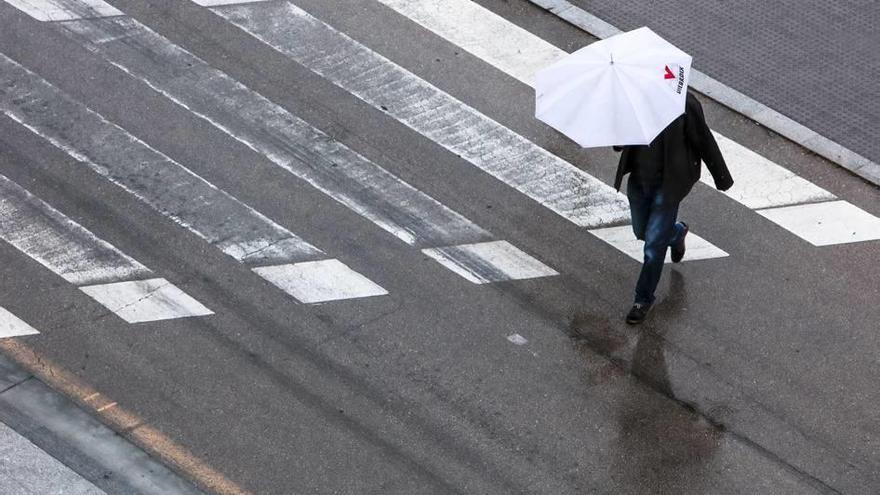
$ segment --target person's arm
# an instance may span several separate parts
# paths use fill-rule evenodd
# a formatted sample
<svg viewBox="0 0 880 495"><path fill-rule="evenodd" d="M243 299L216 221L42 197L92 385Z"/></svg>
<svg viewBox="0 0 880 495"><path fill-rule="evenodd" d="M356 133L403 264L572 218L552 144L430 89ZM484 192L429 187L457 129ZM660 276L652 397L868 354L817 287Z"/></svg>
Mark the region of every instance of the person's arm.
<svg viewBox="0 0 880 495"><path fill-rule="evenodd" d="M701 104L693 95L689 94L686 99L689 132L688 136L697 150L700 157L707 167L712 176L717 189L725 191L731 187L734 182L713 134L706 123Z"/></svg>

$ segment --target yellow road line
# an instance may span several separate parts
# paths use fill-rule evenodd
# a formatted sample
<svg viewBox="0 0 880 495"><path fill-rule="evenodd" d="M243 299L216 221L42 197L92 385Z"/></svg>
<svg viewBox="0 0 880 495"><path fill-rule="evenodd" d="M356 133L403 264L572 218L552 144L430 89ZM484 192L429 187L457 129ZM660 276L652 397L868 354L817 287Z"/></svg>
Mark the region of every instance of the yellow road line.
<svg viewBox="0 0 880 495"><path fill-rule="evenodd" d="M163 433L147 424L139 417L112 402L98 408L87 402L102 394L93 389L80 378L62 368L24 344L14 339L0 340L0 349L11 359L52 388L62 393L83 408L90 411L109 427L168 466L192 480L199 488L218 495L254 495L211 467Z"/></svg>

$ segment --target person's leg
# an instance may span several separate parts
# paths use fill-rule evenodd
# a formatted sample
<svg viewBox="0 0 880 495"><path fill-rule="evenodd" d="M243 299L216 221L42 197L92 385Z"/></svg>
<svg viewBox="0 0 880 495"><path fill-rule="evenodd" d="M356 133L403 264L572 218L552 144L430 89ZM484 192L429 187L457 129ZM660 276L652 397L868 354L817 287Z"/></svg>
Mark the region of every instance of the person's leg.
<svg viewBox="0 0 880 495"><path fill-rule="evenodd" d="M652 199L649 195L650 191L646 191L646 188L642 184L630 177L627 184L627 195L630 207L632 228L636 238L640 240L645 240L645 232L651 208Z"/></svg>
<svg viewBox="0 0 880 495"><path fill-rule="evenodd" d="M661 195L658 191L652 199L645 229L644 263L636 287L635 302L642 304L653 304L655 291L660 279L668 247L679 239L684 233L683 225L676 224L678 209L678 204L665 204Z"/></svg>

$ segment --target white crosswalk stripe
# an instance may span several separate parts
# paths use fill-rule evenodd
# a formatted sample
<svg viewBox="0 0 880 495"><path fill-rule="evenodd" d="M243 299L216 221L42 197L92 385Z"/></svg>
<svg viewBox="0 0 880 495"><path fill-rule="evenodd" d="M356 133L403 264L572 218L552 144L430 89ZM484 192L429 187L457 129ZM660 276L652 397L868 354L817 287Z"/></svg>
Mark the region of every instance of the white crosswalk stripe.
<svg viewBox="0 0 880 495"><path fill-rule="evenodd" d="M607 243L614 246L635 260L641 262L643 258L643 251L644 241L636 239L630 226L621 226L597 229L592 229L591 233L595 235ZM709 243L695 234L690 233L687 238L688 242L687 255L690 260L710 259L728 256L728 253ZM667 251L665 262L671 264L671 251Z"/></svg>
<svg viewBox="0 0 880 495"><path fill-rule="evenodd" d="M359 274L350 270L337 260L322 260L311 262L305 262L291 265L259 267L253 270L278 287L304 302L320 302L344 299L358 296L381 295L386 293L382 288Z"/></svg>
<svg viewBox="0 0 880 495"><path fill-rule="evenodd" d="M0 339L14 337L39 334L39 332L31 326L4 308L0 306Z"/></svg>
<svg viewBox="0 0 880 495"><path fill-rule="evenodd" d="M530 86L537 71L566 56L566 52L486 9L470 0L376 0L432 32L469 52L512 77ZM792 206L838 199L833 194L813 184L719 133L714 132L736 184L723 194L771 219L784 216L760 210L787 205L785 218L801 217L804 221L777 222L786 229L815 245L816 236L809 220L816 208L809 206ZM849 235L847 229L830 229L822 235L822 245L880 239L880 231L875 222L860 222L860 236ZM850 213L862 217L869 214L849 203L846 208L825 208L826 225L848 225ZM703 174L701 181L713 187L710 175Z"/></svg>
<svg viewBox="0 0 880 495"><path fill-rule="evenodd" d="M537 261L505 241L490 242L453 246L442 248L423 249L423 252L451 270L474 283L482 284L509 280L535 278L555 275L556 272Z"/></svg>
<svg viewBox="0 0 880 495"><path fill-rule="evenodd" d="M129 323L209 315L213 312L163 278L142 279L152 275L151 270L84 228L4 176L0 175L0 238L74 285ZM7 311L0 315L0 337L6 331L27 334L28 328L23 322L16 322ZM133 285L133 289L121 294L117 288L121 282ZM112 304L105 298L95 296L101 292L115 294Z"/></svg>
<svg viewBox="0 0 880 495"><path fill-rule="evenodd" d="M214 7L215 12L270 46L297 61L378 109L383 111L489 174L499 179L578 225L590 227L625 222L628 217L628 208L624 197L608 186L447 94L292 4L281 2Z"/></svg>
<svg viewBox="0 0 880 495"><path fill-rule="evenodd" d="M211 9L245 31L404 124L577 225L590 229L618 225L629 221L629 209L626 197L592 176L552 154L356 41L288 2L269 3L216 7ZM694 243L709 244L695 236ZM724 253L720 249L703 252Z"/></svg>
<svg viewBox="0 0 880 495"><path fill-rule="evenodd" d="M23 11L40 21L58 21L83 18L93 18L109 16L122 15L119 10L101 0L6 0L6 2Z"/></svg>
<svg viewBox="0 0 880 495"><path fill-rule="evenodd" d="M410 245L426 248L450 248L467 243L492 240L491 233L417 189L255 92L133 19L124 16L110 19L69 21L55 24L87 48L264 156L280 167L310 184ZM511 258L493 258L496 266L487 266L488 260L476 258L463 266L492 268L492 281L515 280L519 272ZM542 276L556 275L555 271L521 252L532 264L541 266ZM473 272L463 275L466 280L482 279L482 273ZM461 274L461 267L453 272Z"/></svg>
<svg viewBox="0 0 880 495"><path fill-rule="evenodd" d="M0 53L0 84L4 85L4 91L0 92L0 111L64 151L159 212L239 261L251 265L287 264L325 258L323 252L133 136L80 103L75 101L43 79L6 56ZM376 295L372 292L363 296Z"/></svg>
<svg viewBox="0 0 880 495"><path fill-rule="evenodd" d="M816 246L821 246L878 239L878 232L880 232L880 218L870 214L845 201L832 201L827 202L759 210L758 213L781 226L797 234Z"/></svg>

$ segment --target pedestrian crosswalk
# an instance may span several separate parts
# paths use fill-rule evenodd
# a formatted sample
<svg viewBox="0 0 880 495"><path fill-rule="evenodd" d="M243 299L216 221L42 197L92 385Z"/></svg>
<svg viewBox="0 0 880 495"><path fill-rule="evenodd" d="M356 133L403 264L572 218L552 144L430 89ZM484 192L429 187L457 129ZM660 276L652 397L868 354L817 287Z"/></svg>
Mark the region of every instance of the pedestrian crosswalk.
<svg viewBox="0 0 880 495"><path fill-rule="evenodd" d="M495 121L289 2L269 2L213 8L215 12L275 49L331 81L379 110L384 112L485 172L579 226L594 230L629 222L629 208L625 196L606 184ZM727 256L724 252L695 235L692 242L703 252L714 257ZM624 253L629 247L611 244Z"/></svg>
<svg viewBox="0 0 880 495"><path fill-rule="evenodd" d="M551 277L561 273L510 241L505 240L249 87L103 0L4 0L12 6L63 35L280 168L293 180L303 182L468 282L478 284ZM593 235L629 258L641 261L641 242L632 237L626 197L599 179L529 140L289 1L194 0L240 30L315 73L501 183ZM387 295L390 291L333 256L339 246L317 247L116 124L12 58L0 52L0 112L74 158L81 165L121 189L300 302L310 304ZM5 177L0 177L1 238L72 284L129 323L214 314L207 307ZM880 239L880 219L724 136L715 133L737 183L726 196L816 246ZM534 72L566 55L564 51L469 0L375 0L398 14L470 53L514 79L531 86ZM730 254L701 236L690 234L686 261L724 258ZM31 327L0 307L0 337L37 333Z"/></svg>
<svg viewBox="0 0 880 495"><path fill-rule="evenodd" d="M299 118L131 18L73 21L58 24L85 46L178 104L199 116L276 164L410 245L430 249L493 239L491 234L468 219L320 131ZM517 258L495 258L499 266L491 267L500 281L517 279L503 274L517 273L518 262L543 265L517 249ZM478 266L493 262L483 256L461 266ZM557 274L554 270L544 266L540 272L545 276ZM468 272L464 277L470 280L480 275Z"/></svg>
<svg viewBox="0 0 880 495"><path fill-rule="evenodd" d="M124 320L130 323L214 314L209 309L163 278L155 278L151 270L84 228L4 176L0 175L0 238L77 287ZM29 333L28 326L7 312L2 315L8 332Z"/></svg>
<svg viewBox="0 0 880 495"><path fill-rule="evenodd" d="M1 111L150 206L238 261L250 265L285 264L311 261L325 256L322 251L238 200L68 96L37 75L1 54L2 82L8 89L0 100ZM350 276L338 280L352 280L356 276L352 270L340 262L334 266L334 273L345 272ZM385 292L370 287L368 292L348 291L352 297L365 297ZM126 285L125 290L136 295L138 287ZM309 290L308 281L301 281L304 285L298 293ZM101 299L116 301L108 295Z"/></svg>

